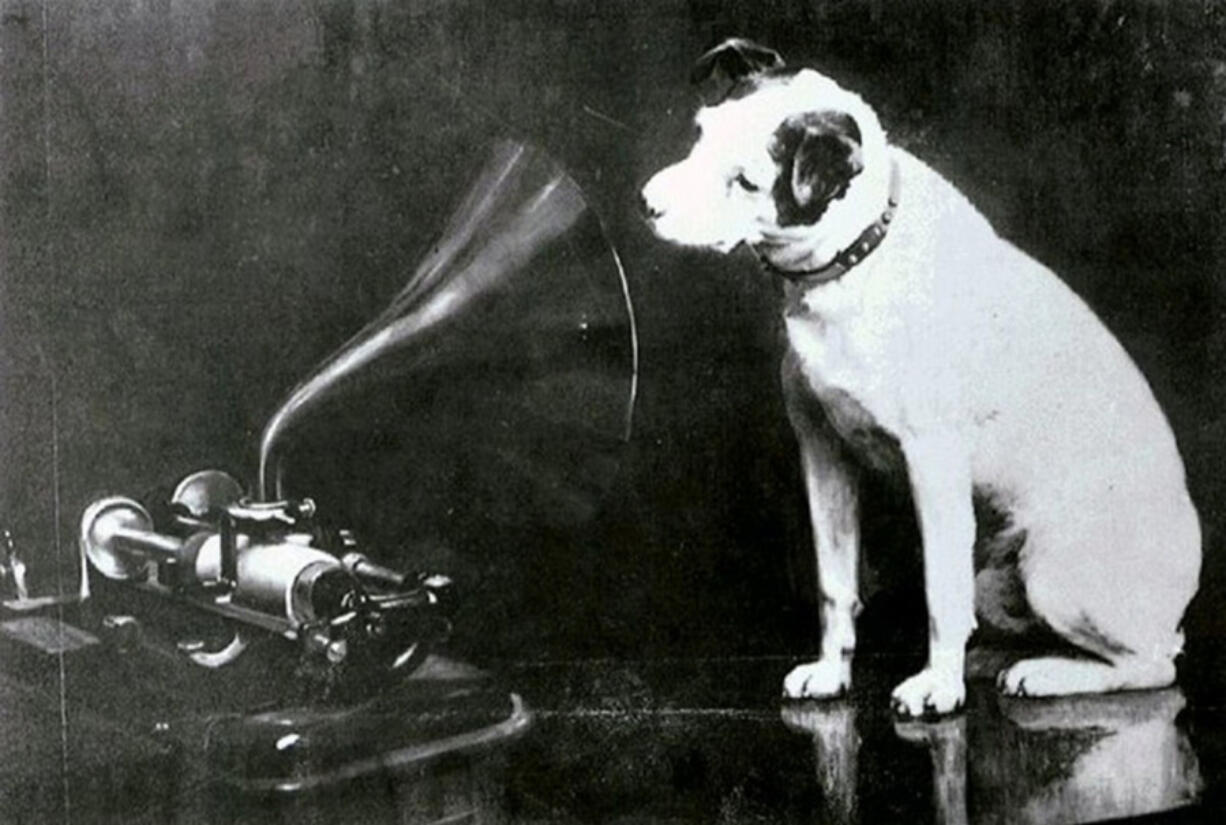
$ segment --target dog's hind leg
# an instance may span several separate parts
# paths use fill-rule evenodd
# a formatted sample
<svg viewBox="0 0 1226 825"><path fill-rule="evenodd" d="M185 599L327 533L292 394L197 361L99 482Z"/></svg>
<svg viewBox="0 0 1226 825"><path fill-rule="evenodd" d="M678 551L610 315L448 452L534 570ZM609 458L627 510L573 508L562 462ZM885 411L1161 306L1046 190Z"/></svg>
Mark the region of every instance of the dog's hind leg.
<svg viewBox="0 0 1226 825"><path fill-rule="evenodd" d="M1125 543L1128 526L1112 535L1076 536L1099 544L1052 548L1053 535L1032 532L1030 537L1043 552L1023 566L1028 600L1035 613L1063 639L1086 653L1023 659L1001 672L997 683L1004 694L1023 696L1047 696L1159 688L1172 684L1176 676L1174 658L1181 650L1183 638L1178 626L1184 609L1194 590L1198 564L1182 565L1185 545L1199 551L1199 530L1193 523L1186 536L1174 530L1163 535L1173 549L1166 554L1144 553ZM1106 545L1110 554L1087 552L1087 547ZM1154 539L1139 527L1141 533L1132 537L1134 542ZM1064 542L1075 538L1065 534Z"/></svg>
<svg viewBox="0 0 1226 825"><path fill-rule="evenodd" d="M851 676L851 656L855 646L855 619L860 607L858 587L859 533L858 482L855 468L848 463L832 434L825 431L824 421L805 417L815 412L803 409L804 399L789 398L789 412L799 442L817 562L821 629L820 655L818 660L795 667L785 678L782 694L789 698L821 698L839 695L849 689Z"/></svg>

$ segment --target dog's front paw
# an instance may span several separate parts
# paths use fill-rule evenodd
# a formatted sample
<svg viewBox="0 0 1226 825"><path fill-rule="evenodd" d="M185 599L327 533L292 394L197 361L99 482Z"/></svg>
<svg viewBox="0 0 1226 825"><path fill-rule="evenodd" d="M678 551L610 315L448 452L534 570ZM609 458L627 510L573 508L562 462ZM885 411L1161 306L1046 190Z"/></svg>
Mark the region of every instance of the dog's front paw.
<svg viewBox="0 0 1226 825"><path fill-rule="evenodd" d="M829 698L844 694L850 686L851 676L850 662L844 659L823 658L817 661L798 666L791 671L784 680L783 697L793 699L820 698Z"/></svg>
<svg viewBox="0 0 1226 825"><path fill-rule="evenodd" d="M949 714L959 709L965 700L965 683L961 672L951 668L928 667L904 681L894 689L891 699L892 709L901 716L914 717Z"/></svg>

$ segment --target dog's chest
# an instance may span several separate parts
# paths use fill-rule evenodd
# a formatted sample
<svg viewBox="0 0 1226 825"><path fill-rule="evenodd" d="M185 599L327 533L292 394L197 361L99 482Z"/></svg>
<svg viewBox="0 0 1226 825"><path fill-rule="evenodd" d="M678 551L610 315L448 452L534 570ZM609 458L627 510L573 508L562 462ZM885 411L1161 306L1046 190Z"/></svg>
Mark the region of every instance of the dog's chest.
<svg viewBox="0 0 1226 825"><path fill-rule="evenodd" d="M895 385L884 367L890 363L886 340L879 330L846 327L826 322L815 316L790 316L785 320L791 362L799 373L786 389L790 392L804 392L819 404L829 424L848 445L866 462L879 470L890 471L898 467L901 456L897 439L894 434L896 399L891 387Z"/></svg>

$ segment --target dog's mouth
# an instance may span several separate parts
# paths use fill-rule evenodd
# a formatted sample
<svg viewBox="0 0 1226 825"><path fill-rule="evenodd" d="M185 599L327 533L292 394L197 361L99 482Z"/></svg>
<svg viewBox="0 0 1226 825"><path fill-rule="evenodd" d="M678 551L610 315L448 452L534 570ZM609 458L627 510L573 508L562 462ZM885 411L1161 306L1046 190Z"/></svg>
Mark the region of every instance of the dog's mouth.
<svg viewBox="0 0 1226 825"><path fill-rule="evenodd" d="M770 251L781 250L800 245L808 239L813 230L812 225L805 224L782 227L775 225L767 225L759 226L758 236L753 242L753 246L764 251Z"/></svg>
<svg viewBox="0 0 1226 825"><path fill-rule="evenodd" d="M759 259L780 270L804 269L809 259L810 251L804 243L804 236L799 232L795 232L773 228L769 231L761 233L757 238L747 244Z"/></svg>

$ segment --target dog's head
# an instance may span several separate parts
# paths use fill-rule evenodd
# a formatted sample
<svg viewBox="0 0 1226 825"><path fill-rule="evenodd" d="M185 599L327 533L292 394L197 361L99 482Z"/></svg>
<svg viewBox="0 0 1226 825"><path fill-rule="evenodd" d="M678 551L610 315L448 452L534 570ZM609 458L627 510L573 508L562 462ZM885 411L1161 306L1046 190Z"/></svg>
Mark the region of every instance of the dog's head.
<svg viewBox="0 0 1226 825"><path fill-rule="evenodd" d="M857 235L882 207L874 192L869 206L857 190L864 171L875 166L888 168L884 135L873 111L857 96L813 70L788 71L777 53L743 40L729 40L702 56L695 69L695 81L717 74L732 84L721 102L701 108L694 118L699 132L687 158L653 175L641 191L643 211L656 235L677 244L728 251L746 242L786 269L797 260L797 245L810 249L825 236Z"/></svg>

